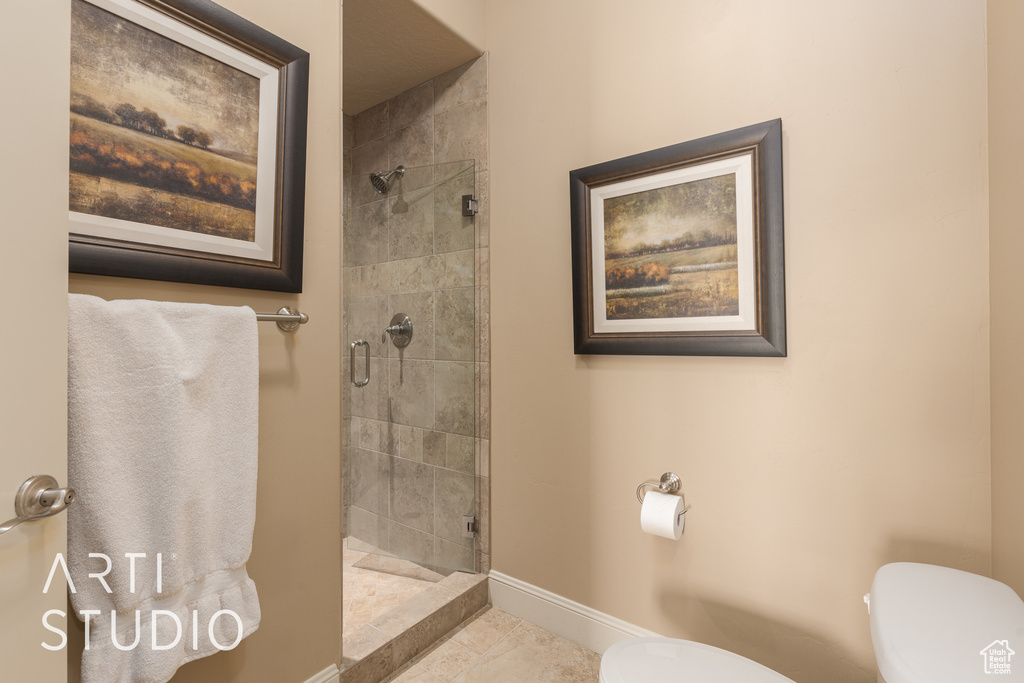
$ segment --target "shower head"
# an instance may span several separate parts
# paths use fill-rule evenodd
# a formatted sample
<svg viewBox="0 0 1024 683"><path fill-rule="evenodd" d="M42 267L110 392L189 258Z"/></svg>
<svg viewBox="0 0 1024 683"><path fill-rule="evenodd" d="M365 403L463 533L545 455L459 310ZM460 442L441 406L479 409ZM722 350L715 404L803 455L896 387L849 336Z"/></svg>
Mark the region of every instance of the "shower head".
<svg viewBox="0 0 1024 683"><path fill-rule="evenodd" d="M391 177L396 174L400 177L404 175L405 170L404 166L400 165L397 168L387 173L375 172L370 174L370 181L375 191L382 195L386 194L389 190L389 186Z"/></svg>

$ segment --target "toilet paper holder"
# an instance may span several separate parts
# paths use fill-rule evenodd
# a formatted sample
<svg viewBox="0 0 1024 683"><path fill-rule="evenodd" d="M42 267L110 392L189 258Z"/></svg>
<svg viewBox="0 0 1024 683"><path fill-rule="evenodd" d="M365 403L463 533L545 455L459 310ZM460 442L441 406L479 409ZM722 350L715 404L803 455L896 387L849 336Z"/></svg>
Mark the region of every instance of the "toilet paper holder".
<svg viewBox="0 0 1024 683"><path fill-rule="evenodd" d="M651 482L646 482L642 483L637 487L636 494L639 502L643 504L643 498L640 491L646 487L657 488L660 492L668 494L677 494L681 487L681 480L679 476L671 472L666 472L661 477L659 483ZM686 512L685 502L683 512Z"/></svg>

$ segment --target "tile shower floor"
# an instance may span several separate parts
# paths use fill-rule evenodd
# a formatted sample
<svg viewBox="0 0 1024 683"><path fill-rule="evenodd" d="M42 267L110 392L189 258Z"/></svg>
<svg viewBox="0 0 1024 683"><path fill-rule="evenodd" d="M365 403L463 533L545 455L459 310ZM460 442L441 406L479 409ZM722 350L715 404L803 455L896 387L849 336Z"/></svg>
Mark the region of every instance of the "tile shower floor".
<svg viewBox="0 0 1024 683"><path fill-rule="evenodd" d="M348 538L344 544L343 566L343 635L348 635L443 579L442 575L427 570L413 563L396 558L364 552L350 548Z"/></svg>
<svg viewBox="0 0 1024 683"><path fill-rule="evenodd" d="M487 607L463 623L388 679L387 683L595 683L599 677L600 655L493 607ZM445 578L408 561L352 549L346 539L344 550L343 585L343 628L346 636Z"/></svg>
<svg viewBox="0 0 1024 683"><path fill-rule="evenodd" d="M600 655L545 630L489 606L462 624L434 646L413 660L389 679L387 683L594 683L599 679Z"/></svg>

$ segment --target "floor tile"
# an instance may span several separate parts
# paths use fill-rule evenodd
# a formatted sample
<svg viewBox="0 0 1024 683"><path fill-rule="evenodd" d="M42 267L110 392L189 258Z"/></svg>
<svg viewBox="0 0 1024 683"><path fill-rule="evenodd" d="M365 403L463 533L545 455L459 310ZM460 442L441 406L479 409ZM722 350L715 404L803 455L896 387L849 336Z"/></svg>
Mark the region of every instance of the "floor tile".
<svg viewBox="0 0 1024 683"><path fill-rule="evenodd" d="M359 631L361 627L386 614L396 607L437 584L443 577L404 560L361 552L348 548L346 543L344 554L343 579L343 635L347 637Z"/></svg>
<svg viewBox="0 0 1024 683"><path fill-rule="evenodd" d="M593 652L527 622L522 622L494 646L485 653L463 674L455 679L455 683L592 683L598 680L600 656Z"/></svg>
<svg viewBox="0 0 1024 683"><path fill-rule="evenodd" d="M499 610L492 608L476 616L461 626L457 633L452 636L453 639L478 654L482 654L489 649L521 623L519 619Z"/></svg>
<svg viewBox="0 0 1024 683"><path fill-rule="evenodd" d="M389 683L596 683L599 677L600 655L490 606L462 625L447 638L422 654L390 679Z"/></svg>
<svg viewBox="0 0 1024 683"><path fill-rule="evenodd" d="M423 668L447 683L453 680L473 664L479 655L454 640L447 640L428 653L419 663Z"/></svg>
<svg viewBox="0 0 1024 683"><path fill-rule="evenodd" d="M487 608L462 624L445 638L388 679L391 683L597 683L600 655L500 610ZM466 575L455 575L445 578L397 558L369 554L348 548L346 542L343 572L343 600L344 654L347 660L353 656L365 656L385 642L392 630L407 627L406 621L417 622L433 612L437 602L450 599L454 589L483 578ZM395 608L405 605L407 609L391 618L387 617Z"/></svg>
<svg viewBox="0 0 1024 683"><path fill-rule="evenodd" d="M441 679L416 664L402 671L395 677L391 679L391 683L444 683Z"/></svg>

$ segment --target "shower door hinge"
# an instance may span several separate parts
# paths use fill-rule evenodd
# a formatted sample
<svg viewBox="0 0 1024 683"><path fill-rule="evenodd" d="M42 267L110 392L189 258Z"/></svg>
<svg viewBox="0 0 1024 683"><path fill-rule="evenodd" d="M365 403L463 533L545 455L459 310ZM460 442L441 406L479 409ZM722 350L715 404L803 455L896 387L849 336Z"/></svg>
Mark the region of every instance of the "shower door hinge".
<svg viewBox="0 0 1024 683"><path fill-rule="evenodd" d="M472 194L462 196L462 215L469 217L475 216L479 210L479 202Z"/></svg>
<svg viewBox="0 0 1024 683"><path fill-rule="evenodd" d="M470 538L474 537L476 529L476 523L475 516L471 515L464 515L462 517L463 537Z"/></svg>

